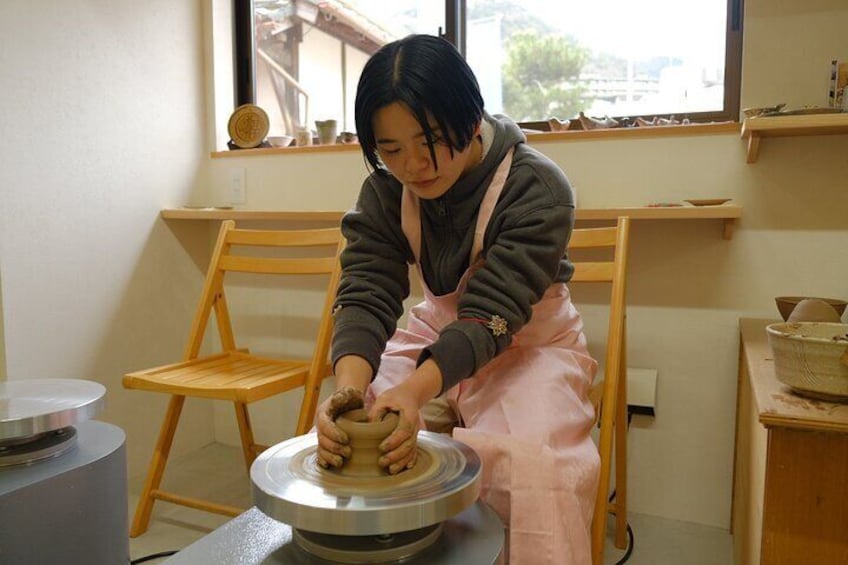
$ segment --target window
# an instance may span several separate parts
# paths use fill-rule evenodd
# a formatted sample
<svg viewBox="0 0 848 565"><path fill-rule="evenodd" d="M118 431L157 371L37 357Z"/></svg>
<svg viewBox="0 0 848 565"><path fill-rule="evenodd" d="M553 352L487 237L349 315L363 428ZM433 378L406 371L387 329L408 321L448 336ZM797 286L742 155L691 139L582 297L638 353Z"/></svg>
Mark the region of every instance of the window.
<svg viewBox="0 0 848 565"><path fill-rule="evenodd" d="M269 113L272 135L292 135L298 125L314 126L314 120L337 119L339 132L354 130L353 105L359 73L368 57L383 44L411 33L443 34L458 46L477 75L489 113L505 113L524 125L548 130L552 117L562 121L580 115L631 122L662 117L696 122L738 119L741 64L742 0L641 0L579 0L556 2L537 0L381 0L235 0L238 103L255 102Z"/></svg>

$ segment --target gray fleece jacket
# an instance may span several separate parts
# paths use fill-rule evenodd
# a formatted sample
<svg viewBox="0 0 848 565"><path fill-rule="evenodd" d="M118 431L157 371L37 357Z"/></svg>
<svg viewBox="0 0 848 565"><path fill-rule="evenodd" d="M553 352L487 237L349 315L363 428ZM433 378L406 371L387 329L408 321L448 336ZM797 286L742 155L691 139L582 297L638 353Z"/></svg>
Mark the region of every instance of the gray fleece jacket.
<svg viewBox="0 0 848 565"><path fill-rule="evenodd" d="M515 147L510 173L485 233L482 254L486 264L474 272L458 302L458 320L443 328L438 339L421 353L418 363L432 357L443 374L443 391L475 373L509 345L512 336L530 320L532 308L554 282L568 282L574 270L565 252L574 222L574 197L566 176L555 163L526 144L526 138L514 122L502 116L484 116L495 132L481 163L464 176L438 200L420 200L422 229L421 269L427 285L436 296L453 292L468 267L478 209L496 169L510 148ZM392 336L410 290L408 264L414 261L413 253L401 227L401 184L392 176L374 172L365 180L354 208L345 214L341 225L348 244L341 257L343 271L337 297L332 353L332 362L352 353L368 360L376 375L388 339ZM508 334L497 336L481 322L496 315L507 321Z"/></svg>

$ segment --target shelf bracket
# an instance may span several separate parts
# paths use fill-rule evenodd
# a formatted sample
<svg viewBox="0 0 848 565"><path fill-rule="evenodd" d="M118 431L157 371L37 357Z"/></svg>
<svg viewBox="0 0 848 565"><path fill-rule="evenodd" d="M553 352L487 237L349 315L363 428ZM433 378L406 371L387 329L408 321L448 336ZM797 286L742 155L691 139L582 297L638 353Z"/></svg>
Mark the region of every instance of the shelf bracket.
<svg viewBox="0 0 848 565"><path fill-rule="evenodd" d="M757 161L758 157L760 141L760 136L752 132L748 138L747 151L747 158L746 162L749 164L755 163Z"/></svg>
<svg viewBox="0 0 848 565"><path fill-rule="evenodd" d="M723 220L722 238L726 240L731 240L733 236L733 232L735 228L735 218L727 218Z"/></svg>

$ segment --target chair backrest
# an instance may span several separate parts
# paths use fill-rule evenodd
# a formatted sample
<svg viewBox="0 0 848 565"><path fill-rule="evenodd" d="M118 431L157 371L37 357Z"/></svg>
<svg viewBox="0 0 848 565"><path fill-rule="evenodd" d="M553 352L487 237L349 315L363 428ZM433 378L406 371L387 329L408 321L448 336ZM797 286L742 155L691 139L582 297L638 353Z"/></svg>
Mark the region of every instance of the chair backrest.
<svg viewBox="0 0 848 565"><path fill-rule="evenodd" d="M619 217L615 227L573 229L568 250L612 248L613 256L611 260L601 261L584 261L574 260L575 270L571 282L611 283L609 317L606 347L604 380L593 387L590 396L596 409L596 416L600 413L600 426L598 444L601 461L600 479L592 525L592 546L593 562L597 565L602 562L608 511L608 495L616 418L620 419L626 408L626 306L625 299L629 228L629 217ZM615 437L617 454L624 454L624 443L627 437ZM623 491L624 485L617 482L616 488ZM624 422L619 421L618 431L622 431ZM618 461L617 466L624 468L624 461Z"/></svg>
<svg viewBox="0 0 848 565"><path fill-rule="evenodd" d="M305 385L304 397L297 427L297 434L305 433L311 426L322 380L325 375L333 325L332 308L341 272L339 255L345 243L340 228L271 230L237 229L233 220L227 220L222 223L210 263L184 355L185 360L196 359L199 353L211 313L214 309L222 350L229 351L236 349L236 345L224 288L225 275L229 272L250 273L264 275L327 275L328 280L309 372ZM308 256L257 256L250 248L296 249L301 248L315 248Z"/></svg>

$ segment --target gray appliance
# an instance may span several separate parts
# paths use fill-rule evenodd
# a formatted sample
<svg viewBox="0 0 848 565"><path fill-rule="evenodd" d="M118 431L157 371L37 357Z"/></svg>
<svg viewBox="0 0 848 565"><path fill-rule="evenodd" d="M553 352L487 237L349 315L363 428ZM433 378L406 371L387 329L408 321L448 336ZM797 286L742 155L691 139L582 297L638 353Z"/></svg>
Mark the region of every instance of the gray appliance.
<svg viewBox="0 0 848 565"><path fill-rule="evenodd" d="M105 388L98 383L75 379L29 379L0 382L0 563L35 565L58 563L96 565L127 564L129 559L125 433L115 425L90 420L104 406Z"/></svg>

